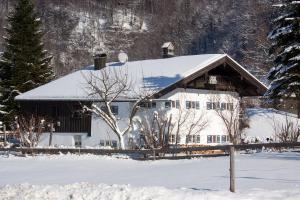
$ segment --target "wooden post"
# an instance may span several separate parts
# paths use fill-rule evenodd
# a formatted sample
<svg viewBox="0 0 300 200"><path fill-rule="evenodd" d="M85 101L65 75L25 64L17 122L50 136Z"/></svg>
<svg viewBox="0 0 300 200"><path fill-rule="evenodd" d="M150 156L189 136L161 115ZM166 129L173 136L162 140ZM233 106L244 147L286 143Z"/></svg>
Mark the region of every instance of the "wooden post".
<svg viewBox="0 0 300 200"><path fill-rule="evenodd" d="M50 129L49 142L49 146L53 145L52 144L52 140L53 132L54 125L52 122L50 125Z"/></svg>
<svg viewBox="0 0 300 200"><path fill-rule="evenodd" d="M6 130L6 126L4 123L3 127L4 137L4 145L8 144L7 143L7 139Z"/></svg>
<svg viewBox="0 0 300 200"><path fill-rule="evenodd" d="M230 150L229 148L230 152L230 192L235 192L235 151L234 146L230 146Z"/></svg>

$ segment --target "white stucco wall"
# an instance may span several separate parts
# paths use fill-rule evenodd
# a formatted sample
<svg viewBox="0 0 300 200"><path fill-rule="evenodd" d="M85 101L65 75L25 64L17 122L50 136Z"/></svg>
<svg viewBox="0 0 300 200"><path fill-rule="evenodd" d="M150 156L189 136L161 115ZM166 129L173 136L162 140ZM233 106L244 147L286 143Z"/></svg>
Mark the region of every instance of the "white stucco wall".
<svg viewBox="0 0 300 200"><path fill-rule="evenodd" d="M215 110L207 110L206 103L210 101L216 101L228 103L228 98L233 101L234 104L238 105L239 98L237 93L233 92L217 91L206 90L190 89L177 88L156 101L156 109L143 109L144 111L138 112L136 118L142 115L147 114L153 115L153 112L157 110L164 111L168 115L172 114L173 121L174 119L175 121L180 109L174 108L165 108L165 101L171 100L173 101L180 100L181 112L193 112L189 116L197 118L198 116L203 115L205 120L207 120L207 127L199 133L201 142L196 144L207 144L207 135L227 135L223 122L217 114ZM81 135L82 143L82 147L92 147L97 148L103 146L99 144L108 141L118 141L117 137L105 122L100 118L92 114L91 131L91 136L89 137L87 133L53 133L52 144L56 146L74 146L74 135ZM126 127L132 103L128 102L119 102L112 104L118 106L118 114L117 116L121 130ZM139 138L137 126L134 126L133 130L125 137L125 142L128 142L128 138L133 138L134 141L138 141ZM200 106L199 110L195 109L186 109L186 101L199 101ZM49 134L47 133L42 135L39 146L48 146L49 142ZM180 134L181 135L180 144L186 144L186 131L181 131ZM182 129L188 130L189 124L185 123L186 127ZM209 143L213 145L215 143Z"/></svg>

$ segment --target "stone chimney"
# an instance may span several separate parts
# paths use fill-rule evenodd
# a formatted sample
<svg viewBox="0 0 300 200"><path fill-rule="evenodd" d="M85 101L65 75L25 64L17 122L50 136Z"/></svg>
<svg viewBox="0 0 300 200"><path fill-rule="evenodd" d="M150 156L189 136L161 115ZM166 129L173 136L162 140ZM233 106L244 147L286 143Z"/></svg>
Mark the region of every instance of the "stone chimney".
<svg viewBox="0 0 300 200"><path fill-rule="evenodd" d="M99 54L96 54L94 57L94 69L96 70L100 70L104 68L105 67L106 67L107 54L103 53Z"/></svg>
<svg viewBox="0 0 300 200"><path fill-rule="evenodd" d="M162 56L163 58L167 58L174 57L174 45L170 42L166 42L162 45L161 49L162 47Z"/></svg>

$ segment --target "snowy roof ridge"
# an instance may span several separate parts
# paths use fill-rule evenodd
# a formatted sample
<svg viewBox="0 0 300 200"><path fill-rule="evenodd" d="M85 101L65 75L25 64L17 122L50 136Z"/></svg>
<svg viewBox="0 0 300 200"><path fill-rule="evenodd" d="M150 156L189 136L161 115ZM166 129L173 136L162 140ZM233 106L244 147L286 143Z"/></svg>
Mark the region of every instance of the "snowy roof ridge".
<svg viewBox="0 0 300 200"><path fill-rule="evenodd" d="M191 55L168 58L147 60L131 61L124 64L116 62L107 63L105 68L103 70L112 70L119 68L128 70L128 74L132 79L137 81L134 85L133 91L137 91L141 88L149 88L157 92L161 91L166 88L188 77L214 63L221 59L228 57L231 60L254 80L262 86L266 88L266 86L257 79L250 73L226 54L203 54L199 55ZM101 70L95 70L92 64L80 70L71 73L59 78L39 87L19 95L14 99L19 100L76 100L85 101L98 100L97 98L89 95L87 80L85 76L90 74L97 75L101 73ZM133 96L129 98L134 98Z"/></svg>

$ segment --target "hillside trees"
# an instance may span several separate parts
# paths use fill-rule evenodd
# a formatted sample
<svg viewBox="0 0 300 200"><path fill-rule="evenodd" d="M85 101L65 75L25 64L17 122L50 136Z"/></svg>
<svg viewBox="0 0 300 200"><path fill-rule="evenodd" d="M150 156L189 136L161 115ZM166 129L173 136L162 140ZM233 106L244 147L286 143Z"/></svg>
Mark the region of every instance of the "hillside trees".
<svg viewBox="0 0 300 200"><path fill-rule="evenodd" d="M294 1L288 0L290 1L284 1L285 3L276 5L279 7L281 15L274 20L273 21L274 25L274 29L270 33L268 37L273 42L270 50L270 54L274 56L274 67L269 71L268 78L271 82L270 87L266 94L270 99L289 98L296 98L297 104L297 110L298 118L300 118L300 1Z"/></svg>
<svg viewBox="0 0 300 200"><path fill-rule="evenodd" d="M8 17L8 27L6 28L7 36L5 39L5 49L0 62L0 74L1 84L0 86L2 95L1 97L1 101L3 105L1 120L8 124L18 112L18 106L14 99L15 96L21 93L25 92L38 86L46 83L53 78L53 73L50 64L51 56L48 56L46 51L44 49L42 41L43 34L40 28L40 21L34 9L34 4L29 0L19 0L17 4L15 5L14 10Z"/></svg>

